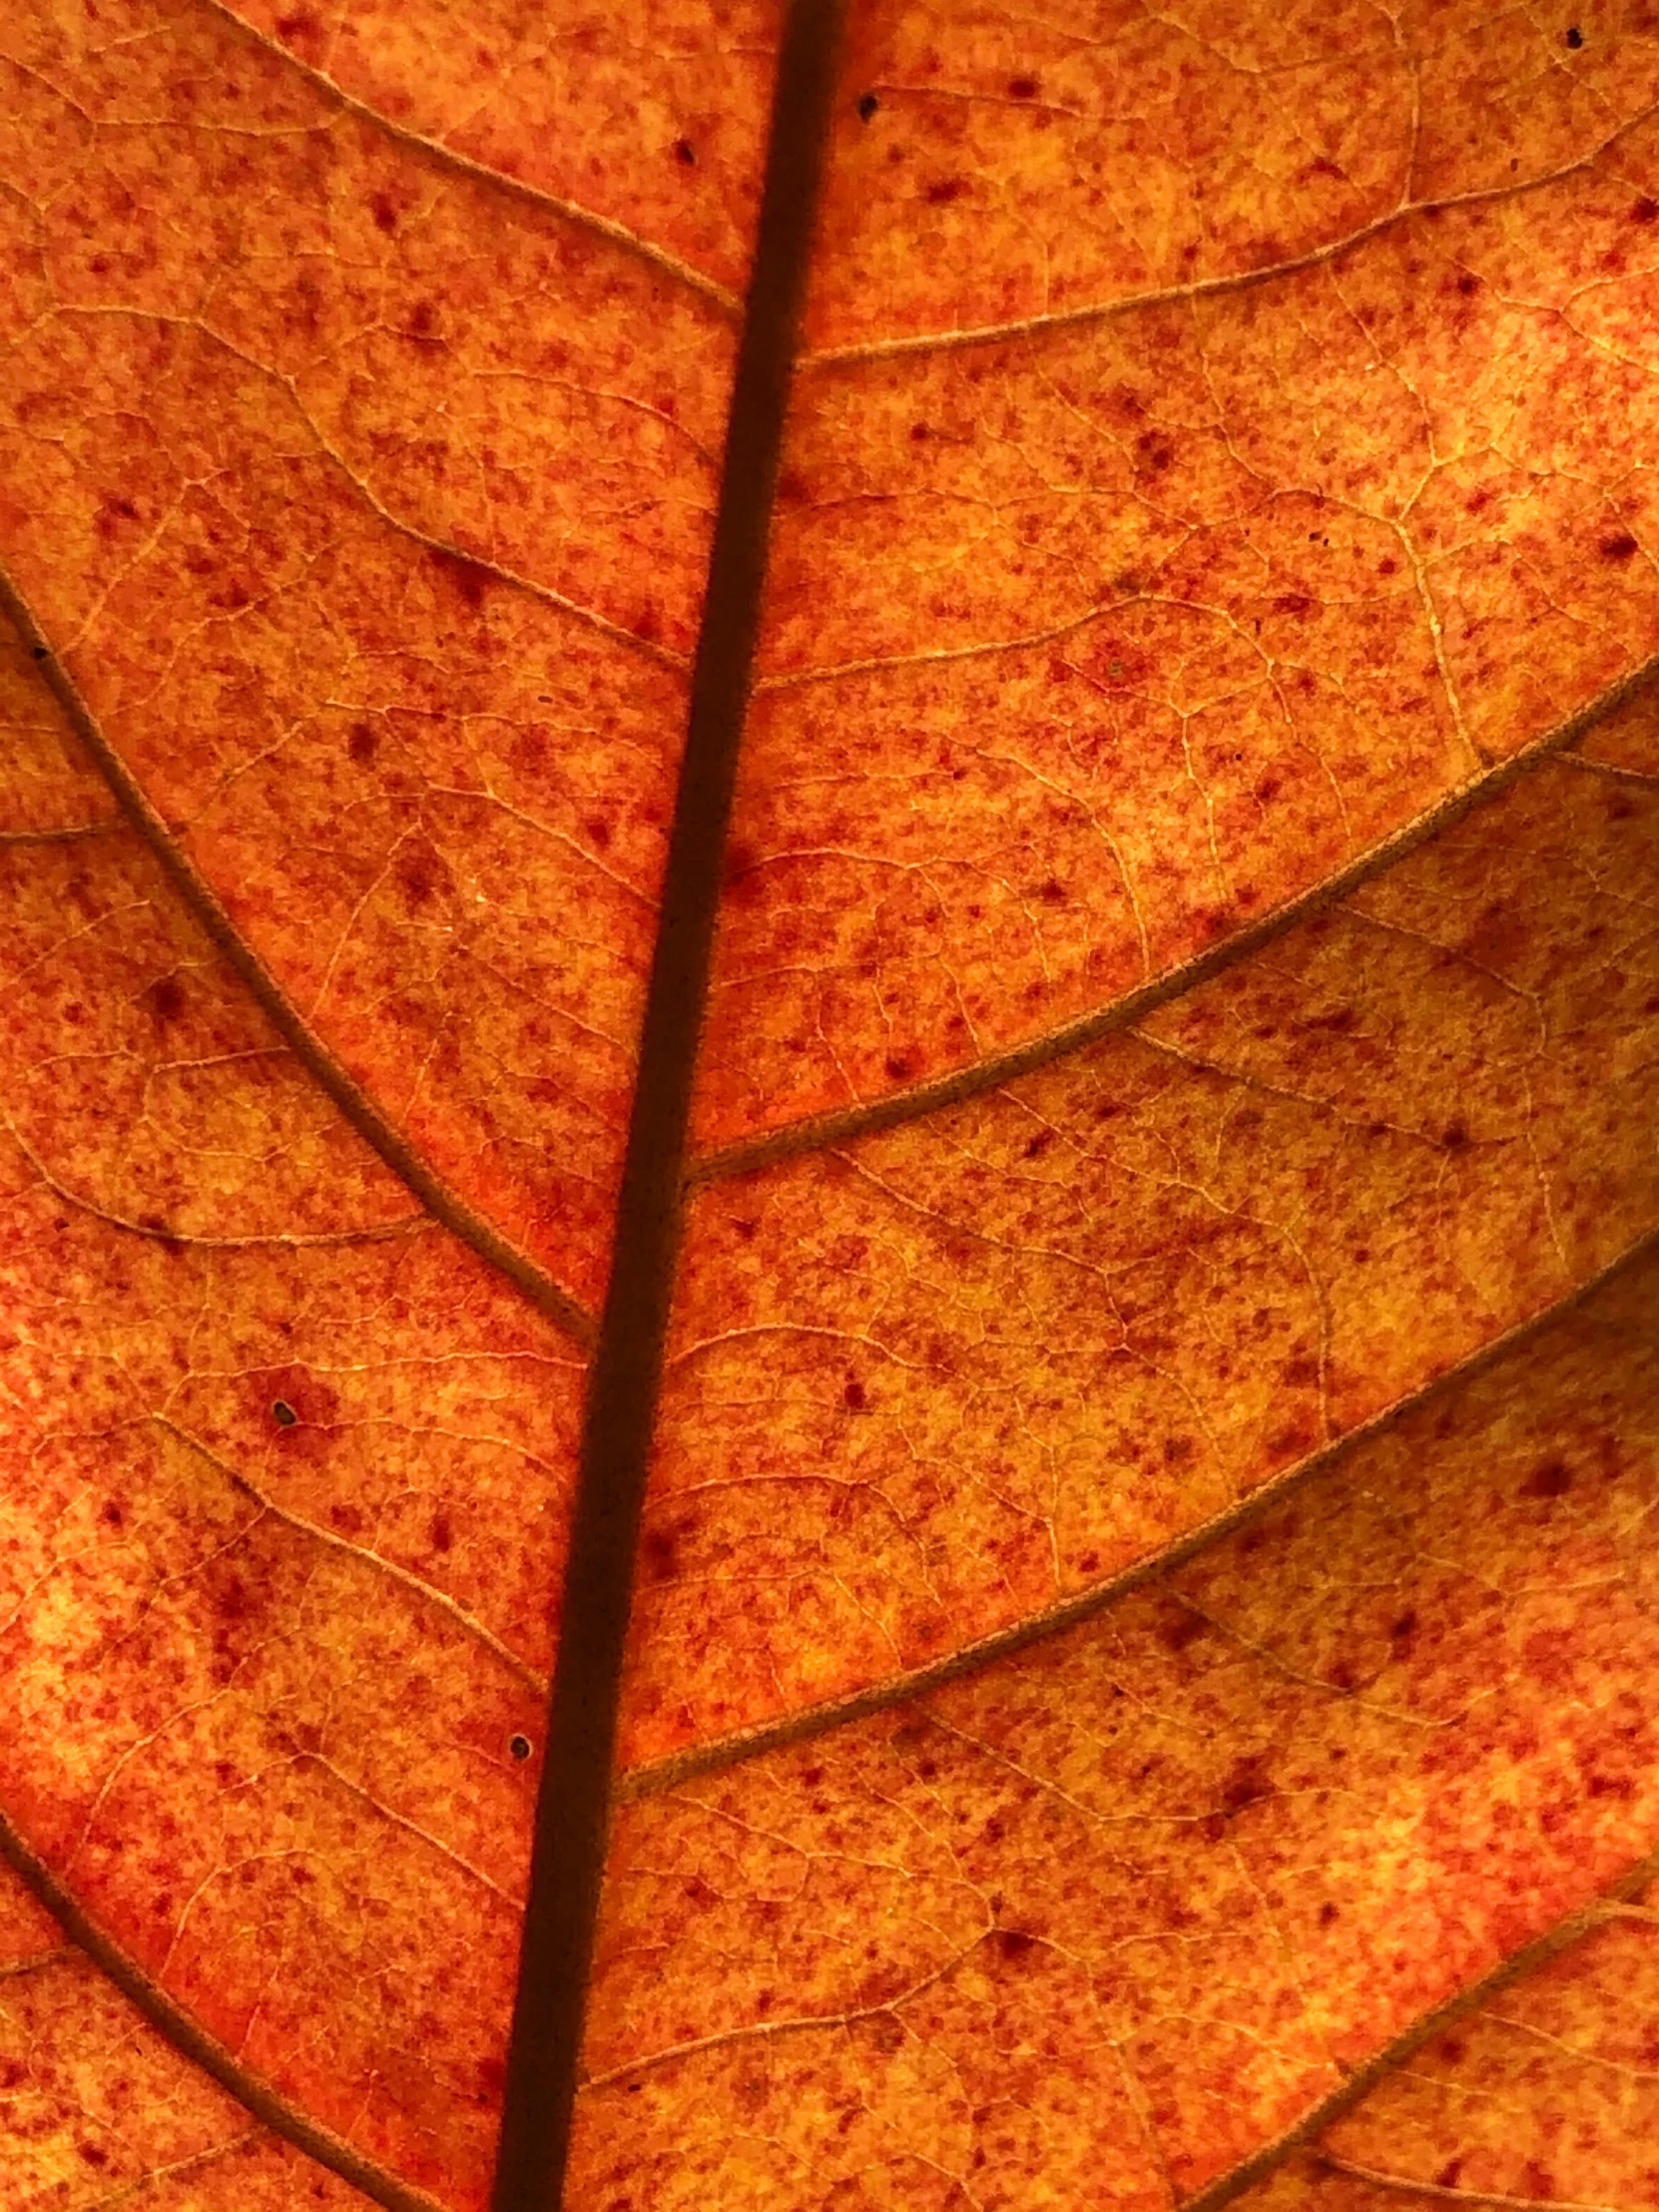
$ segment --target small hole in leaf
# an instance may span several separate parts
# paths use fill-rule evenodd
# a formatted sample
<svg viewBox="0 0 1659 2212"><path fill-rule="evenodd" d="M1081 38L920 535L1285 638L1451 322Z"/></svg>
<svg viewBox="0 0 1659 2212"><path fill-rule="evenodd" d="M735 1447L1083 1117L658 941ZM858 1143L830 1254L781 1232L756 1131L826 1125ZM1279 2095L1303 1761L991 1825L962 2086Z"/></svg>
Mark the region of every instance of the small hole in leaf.
<svg viewBox="0 0 1659 2212"><path fill-rule="evenodd" d="M516 1733L510 1738L508 1747L511 1757L518 1762L527 1761L531 1755L532 1747L529 1738L521 1733Z"/></svg>
<svg viewBox="0 0 1659 2212"><path fill-rule="evenodd" d="M874 92L867 92L857 101L857 112L860 120L867 123L878 110L880 104Z"/></svg>
<svg viewBox="0 0 1659 2212"><path fill-rule="evenodd" d="M1582 31L1578 26L1569 27L1565 34L1565 43L1569 49L1576 50L1581 49L1584 43Z"/></svg>
<svg viewBox="0 0 1659 2212"><path fill-rule="evenodd" d="M273 1402L272 1415L280 1426L288 1427L297 1424L298 1415L292 1406L285 1400L279 1399Z"/></svg>

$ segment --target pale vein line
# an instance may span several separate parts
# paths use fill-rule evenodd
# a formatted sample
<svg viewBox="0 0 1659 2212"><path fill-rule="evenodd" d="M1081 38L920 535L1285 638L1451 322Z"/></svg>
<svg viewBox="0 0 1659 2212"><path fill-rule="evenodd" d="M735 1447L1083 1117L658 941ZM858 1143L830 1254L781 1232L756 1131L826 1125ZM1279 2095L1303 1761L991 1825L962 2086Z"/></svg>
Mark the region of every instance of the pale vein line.
<svg viewBox="0 0 1659 2212"><path fill-rule="evenodd" d="M1313 2153L1322 2165L1372 2185L1454 2204L1503 2208L1503 2212L1619 2212L1619 2208L1558 2199L1543 2199L1439 2185L1376 2169L1344 2159L1322 2148Z"/></svg>
<svg viewBox="0 0 1659 2212"><path fill-rule="evenodd" d="M0 611L9 615L52 692L122 807L204 931L240 977L298 1061L353 1128L438 1221L507 1279L533 1306L585 1350L596 1335L592 1318L544 1269L471 1207L410 1145L299 1012L252 944L242 935L216 892L105 734L14 582L0 569Z"/></svg>
<svg viewBox="0 0 1659 2212"><path fill-rule="evenodd" d="M54 829L27 830L0 830L0 847L38 846L78 841L111 833L125 827L117 817L105 821Z"/></svg>
<svg viewBox="0 0 1659 2212"><path fill-rule="evenodd" d="M316 1767L390 1826L397 1828L445 1859L460 1872L487 1890L515 1912L522 1912L523 1899L514 1897L489 1875L440 1838L391 1806L346 1774L322 1753L302 1750L295 1755L295 1761Z"/></svg>
<svg viewBox="0 0 1659 2212"><path fill-rule="evenodd" d="M612 1802L629 1803L900 1707L1095 1618L1134 1591L1166 1577L1427 1403L1466 1383L1543 1334L1659 1247L1658 1225L1643 1234L1576 1288L1366 1419L1331 1444L1287 1468L1231 1506L1167 1545L1108 1578L933 1661L833 1699L664 1757L619 1775Z"/></svg>
<svg viewBox="0 0 1659 2212"><path fill-rule="evenodd" d="M163 2183L189 2175L235 2153L272 2132L267 2127L257 2126L233 2138L138 2176L121 2186L77 2208L75 2212L114 2212L114 2208Z"/></svg>
<svg viewBox="0 0 1659 2212"><path fill-rule="evenodd" d="M28 1975L60 1963L65 1963L80 1955L72 1945L61 1945L0 1965L0 1980Z"/></svg>
<svg viewBox="0 0 1659 2212"><path fill-rule="evenodd" d="M417 1597L443 1611L514 1674L531 1691L545 1696L547 1681L505 1643L483 1621L452 1596L382 1554L355 1543L282 1506L246 1475L231 1467L207 1444L166 1415L152 1412L147 1417L221 1474L237 1490L250 1498L262 1511L320 1544L330 1547L409 1589Z"/></svg>
<svg viewBox="0 0 1659 2212"><path fill-rule="evenodd" d="M1659 788L1659 774L1637 770L1624 766L1578 755L1564 756L1564 765L1600 777L1615 781L1627 782L1653 789Z"/></svg>
<svg viewBox="0 0 1659 2212"><path fill-rule="evenodd" d="M693 2056L732 2045L812 2031L851 2026L866 2020L891 2014L961 1965L994 1930L981 1932L958 1951L910 1985L879 2003L819 2015L797 2015L776 2020L752 2021L668 2046L586 2077L580 2086L588 2093Z"/></svg>
<svg viewBox="0 0 1659 2212"><path fill-rule="evenodd" d="M1650 104L1637 112L1581 156L1534 177L1444 197L1403 202L1341 238L1256 270L1239 271L995 324L846 343L804 353L797 364L800 371L991 344L1070 330L1134 313L1242 291L1330 264L1381 235L1418 216L1492 204L1542 191L1594 166L1624 138L1634 133L1659 113L1659 105Z"/></svg>
<svg viewBox="0 0 1659 2212"><path fill-rule="evenodd" d="M0 1810L0 1854L39 1904L57 1920L64 1932L160 2034L239 2102L257 2120L390 2212L450 2212L441 2201L368 2158L352 2144L296 2106L276 2086L243 2062L191 2012L181 2005L82 1906L56 1872L40 1857L4 1812Z"/></svg>
<svg viewBox="0 0 1659 2212"><path fill-rule="evenodd" d="M240 34L294 72L338 107L394 142L475 182L549 212L631 253L720 307L731 318L740 315L743 301L725 285L613 219L491 167L391 119L241 17L221 0L204 0L205 5Z"/></svg>
<svg viewBox="0 0 1659 2212"><path fill-rule="evenodd" d="M423 550L477 570L502 585L534 599L658 663L682 671L689 669L689 656L646 637L549 585L427 530L392 511L327 438L300 398L295 378L251 354L197 315L179 315L124 304L64 305L53 311L64 317L138 320L187 331L215 345L280 389L320 455L337 470L368 509L391 530Z"/></svg>
<svg viewBox="0 0 1659 2212"><path fill-rule="evenodd" d="M782 1160L887 1130L983 1094L1077 1052L1194 990L1385 870L1478 807L1496 799L1520 779L1557 757L1659 675L1657 653L1572 716L1491 769L1478 772L1453 788L1424 814L1393 831L1341 868L1214 947L1164 972L1116 999L995 1055L877 1099L824 1112L712 1151L693 1163L688 1173L689 1189L737 1176Z"/></svg>
<svg viewBox="0 0 1659 2212"><path fill-rule="evenodd" d="M758 695L828 683L870 672L928 667L1019 652L1054 643L1109 615L1118 616L1153 602L1145 595L1133 595L1102 606L1095 606L1041 630L1000 639L924 649L901 654L867 656L833 664L818 664L759 677L752 690Z"/></svg>
<svg viewBox="0 0 1659 2212"><path fill-rule="evenodd" d="M386 1223L339 1231L310 1233L267 1233L238 1236L203 1235L136 1220L100 1206L64 1185L21 1135L7 1110L0 1106L0 1123L44 1186L63 1203L122 1232L177 1248L220 1250L332 1248L386 1241L429 1232L438 1226L431 1215L424 1213L405 1215Z"/></svg>

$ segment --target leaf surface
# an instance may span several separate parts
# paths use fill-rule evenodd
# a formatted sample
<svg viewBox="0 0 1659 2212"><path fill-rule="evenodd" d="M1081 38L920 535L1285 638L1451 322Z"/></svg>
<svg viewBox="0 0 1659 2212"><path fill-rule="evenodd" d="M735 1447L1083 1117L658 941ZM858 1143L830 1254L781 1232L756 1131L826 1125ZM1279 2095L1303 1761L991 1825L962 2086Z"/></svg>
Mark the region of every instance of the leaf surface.
<svg viewBox="0 0 1659 2212"><path fill-rule="evenodd" d="M1460 8L1010 12L856 4L841 36L729 829L692 856L722 878L660 1375L644 1355L650 1436L597 1931L565 2205L595 2212L1034 2212L1103 2204L1368 2212L1419 2200L1632 2211L1652 2195L1653 1579L1659 1199L1659 598L1653 571L1659 21L1632 0L1569 24ZM715 534L756 243L782 20L772 6L228 8L216 0L32 0L5 25L5 343L0 389L3 1365L0 2018L6 2206L481 2208L490 2198L548 1727L565 1560L598 1506L583 1394L629 1328L611 1264L653 989L687 723L738 559Z"/></svg>

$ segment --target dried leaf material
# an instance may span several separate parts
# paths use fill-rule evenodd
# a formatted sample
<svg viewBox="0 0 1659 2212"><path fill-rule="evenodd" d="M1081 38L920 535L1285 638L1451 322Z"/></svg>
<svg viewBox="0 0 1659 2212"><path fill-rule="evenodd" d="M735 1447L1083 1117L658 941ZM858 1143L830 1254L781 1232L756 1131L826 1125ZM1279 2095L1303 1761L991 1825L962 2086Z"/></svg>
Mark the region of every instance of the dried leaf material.
<svg viewBox="0 0 1659 2212"><path fill-rule="evenodd" d="M202 0L162 8L135 3L111 13L25 11L10 29L9 356L0 442L12 577L75 673L95 719L285 996L429 1164L581 1299L597 1297L692 641L734 333L732 307L538 190L511 191L382 125ZM537 78L508 71L502 128L541 131Z"/></svg>
<svg viewBox="0 0 1659 2212"><path fill-rule="evenodd" d="M1659 588L1655 582L1659 19L1634 0L1559 19L1445 7L1086 6L1050 20L971 0L851 0L803 314L729 839L696 1086L691 1157L637 1572L597 1963L565 2212L1387 2211L1413 2202L1632 2212L1651 2202L1658 1654L1649 1527L1659 1475ZM785 12L772 2L25 0L0 24L0 2210L481 2212L490 2199L590 1355L619 1352L605 1304L635 1083L695 657L734 570L712 554Z"/></svg>
<svg viewBox="0 0 1659 2212"><path fill-rule="evenodd" d="M1654 2022L1659 2013L1659 1948L1651 1888L1630 1902L1613 1903L1569 1948L1453 2023L1321 2139L1318 2153L1240 2200L1249 2212L1405 2212L1408 2206L1471 2202L1633 2207L1652 2202L1659 2183Z"/></svg>
<svg viewBox="0 0 1659 2212"><path fill-rule="evenodd" d="M1649 1692L1658 1660L1647 1527L1659 1480L1659 1273L1650 1259L1509 1358L1430 1401L1154 1589L932 1694L656 1794L619 1815L602 1970L593 2001L587 2155L572 2201L664 2205L1166 2204L1215 2185L1319 2106L1418 2020L1618 1880L1654 1847L1659 1771Z"/></svg>
<svg viewBox="0 0 1659 2212"><path fill-rule="evenodd" d="M129 2195L162 2212L280 2212L305 2200L327 2212L349 2212L363 2201L356 2191L316 2167L250 2119L248 2112L170 2049L8 1875L0 1912L0 2075L5 2085L8 2202L19 2204L112 2202Z"/></svg>

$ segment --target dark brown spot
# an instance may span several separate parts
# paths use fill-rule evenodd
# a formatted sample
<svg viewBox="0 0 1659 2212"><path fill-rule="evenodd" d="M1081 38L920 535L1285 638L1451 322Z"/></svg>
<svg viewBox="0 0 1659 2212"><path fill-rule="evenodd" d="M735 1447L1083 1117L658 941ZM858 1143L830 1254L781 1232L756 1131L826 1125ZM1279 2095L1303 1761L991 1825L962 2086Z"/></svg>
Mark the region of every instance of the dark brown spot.
<svg viewBox="0 0 1659 2212"><path fill-rule="evenodd" d="M456 589L468 608L475 611L481 608L492 579L488 570L476 561L464 555L436 549L431 556L446 577Z"/></svg>
<svg viewBox="0 0 1659 2212"><path fill-rule="evenodd" d="M842 1397L843 1405L850 1411L863 1411L867 1402L866 1391L860 1381L850 1378L843 1386Z"/></svg>
<svg viewBox="0 0 1659 2212"><path fill-rule="evenodd" d="M642 1546L643 1561L647 1580L660 1582L672 1579L678 1563L678 1543L674 1532L659 1528L646 1531Z"/></svg>
<svg viewBox="0 0 1659 2212"><path fill-rule="evenodd" d="M695 166L697 159L696 152L689 140L682 137L676 141L673 149L676 160L683 166Z"/></svg>
<svg viewBox="0 0 1659 2212"><path fill-rule="evenodd" d="M935 181L925 189L925 199L929 205L947 205L958 199L966 190L965 182L958 178Z"/></svg>
<svg viewBox="0 0 1659 2212"><path fill-rule="evenodd" d="M1234 1764L1223 1790L1222 1808L1225 1815L1232 1817L1254 1803L1264 1800L1272 1794L1273 1786L1265 1757L1258 1754L1240 1759Z"/></svg>
<svg viewBox="0 0 1659 2212"><path fill-rule="evenodd" d="M1577 25L1567 28L1564 37L1564 43L1570 49L1575 51L1581 49L1584 43L1583 35L1581 29Z"/></svg>
<svg viewBox="0 0 1659 2212"><path fill-rule="evenodd" d="M353 724L347 739L347 750L349 759L358 766L365 765L373 759L378 749L378 735L365 721Z"/></svg>
<svg viewBox="0 0 1659 2212"><path fill-rule="evenodd" d="M1557 1455L1545 1459L1527 1478L1521 1487L1521 1495L1536 1498L1554 1498L1565 1494L1571 1486L1572 1474L1563 1458Z"/></svg>
<svg viewBox="0 0 1659 2212"><path fill-rule="evenodd" d="M1630 220L1643 225L1649 225L1659 218L1659 202L1647 195L1642 195L1632 205L1629 212Z"/></svg>
<svg viewBox="0 0 1659 2212"><path fill-rule="evenodd" d="M440 1553L449 1553L453 1543L452 1523L447 1513L440 1511L433 1516L430 1529L430 1539L433 1549Z"/></svg>
<svg viewBox="0 0 1659 2212"><path fill-rule="evenodd" d="M508 1748L511 1757L518 1762L529 1760L533 1748L530 1739L521 1733L515 1733L509 1740Z"/></svg>
<svg viewBox="0 0 1659 2212"><path fill-rule="evenodd" d="M1162 1623L1159 1630L1160 1640L1171 1651L1180 1652L1205 1632L1206 1624L1202 1617L1196 1613L1183 1608Z"/></svg>
<svg viewBox="0 0 1659 2212"><path fill-rule="evenodd" d="M857 101L857 113L861 121L867 123L878 111L880 104L874 92L866 92Z"/></svg>
<svg viewBox="0 0 1659 2212"><path fill-rule="evenodd" d="M291 1427L297 1423L298 1416L295 1410L286 1400L279 1398L273 1401L271 1409L273 1417L281 1427Z"/></svg>
<svg viewBox="0 0 1659 2212"><path fill-rule="evenodd" d="M159 1027L166 1027L179 1018L185 1007L185 992L182 984L175 975L160 978L144 995L153 1018Z"/></svg>
<svg viewBox="0 0 1659 2212"><path fill-rule="evenodd" d="M1040 89L1039 80L1026 74L1009 79L1007 87L1008 97L1017 100L1029 100L1037 97Z"/></svg>
<svg viewBox="0 0 1659 2212"><path fill-rule="evenodd" d="M1601 540L1599 549L1602 557L1610 562L1621 563L1632 558L1639 550L1638 540L1628 532L1619 532Z"/></svg>

